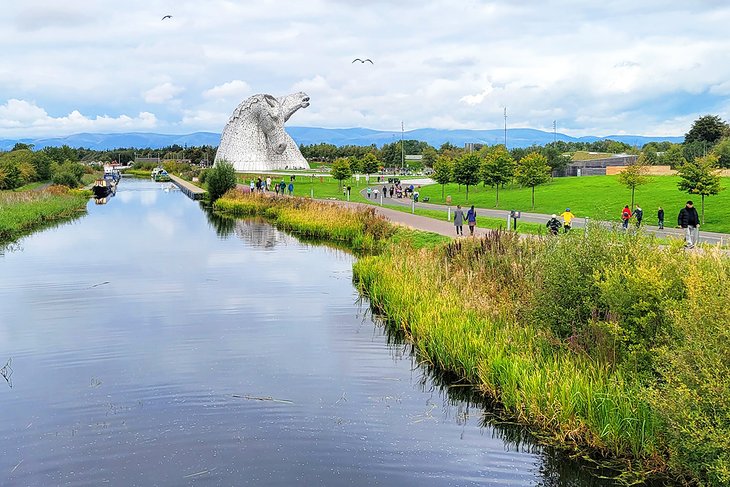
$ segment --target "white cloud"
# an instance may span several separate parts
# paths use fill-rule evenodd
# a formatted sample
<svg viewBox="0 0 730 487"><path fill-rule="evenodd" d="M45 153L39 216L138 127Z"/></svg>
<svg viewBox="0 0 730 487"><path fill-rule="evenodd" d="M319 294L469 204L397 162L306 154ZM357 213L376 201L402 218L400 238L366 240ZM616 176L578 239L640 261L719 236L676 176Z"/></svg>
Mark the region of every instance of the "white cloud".
<svg viewBox="0 0 730 487"><path fill-rule="evenodd" d="M350 0L279 1L257 0L244 4L227 0L210 0L204 9L194 0L179 0L161 9L158 3L139 0L125 2L68 0L61 9L51 0L36 0L4 4L0 30L3 61L0 65L0 91L7 101L0 118L0 138L9 134L36 136L40 128L25 119L58 119L41 127L45 130L59 130L82 124L71 116L76 110L92 126L132 124L131 130L148 130L151 122L143 116L123 118L123 113L155 113L155 130L220 130L237 103L254 92L280 95L302 90L312 96L312 104L289 123L328 126L362 126L386 130L399 128L401 119L410 127L491 128L503 125L503 107L508 106L511 126L550 127L554 119L573 135L618 133L652 134L675 127L670 135L681 135L689 128L678 125L708 112L730 119L726 97L728 93L730 37L726 35L730 6L713 1L691 3L618 0L609 4L569 0L509 2L505 0L453 2L445 0L379 2L376 10L369 3ZM373 59L374 65L350 62L356 57ZM161 22L161 10L174 16Z"/></svg>
<svg viewBox="0 0 730 487"><path fill-rule="evenodd" d="M203 92L203 98L215 100L234 100L242 101L247 95L251 96L251 88L245 81L239 80L234 80L214 87Z"/></svg>
<svg viewBox="0 0 730 487"><path fill-rule="evenodd" d="M169 82L165 82L150 89L144 92L144 100L149 103L160 104L170 101L177 95L183 92L184 88L176 86Z"/></svg>
<svg viewBox="0 0 730 487"><path fill-rule="evenodd" d="M494 91L493 87L489 83L481 93L473 95L466 95L461 98L460 97L460 101L465 103L469 105L476 105L481 104L488 95Z"/></svg>
<svg viewBox="0 0 730 487"><path fill-rule="evenodd" d="M122 115L115 117L104 115L88 117L75 110L65 116L59 117L52 117L45 110L34 103L23 100L12 99L7 101L4 105L0 105L0 127L7 135L21 136L27 133L33 133L39 135L65 135L80 132L112 132L155 128L158 124L155 115L149 112L140 112L137 117Z"/></svg>

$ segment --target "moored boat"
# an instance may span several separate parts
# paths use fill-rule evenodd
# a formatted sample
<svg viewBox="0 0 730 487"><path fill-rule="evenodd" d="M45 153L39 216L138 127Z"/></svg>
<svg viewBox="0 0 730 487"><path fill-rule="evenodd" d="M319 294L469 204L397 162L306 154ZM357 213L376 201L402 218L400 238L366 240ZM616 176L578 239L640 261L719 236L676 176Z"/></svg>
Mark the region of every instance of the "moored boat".
<svg viewBox="0 0 730 487"><path fill-rule="evenodd" d="M113 194L116 188L116 182L111 179L101 178L102 179L97 179L92 187L92 190L96 198L103 198L111 194Z"/></svg>

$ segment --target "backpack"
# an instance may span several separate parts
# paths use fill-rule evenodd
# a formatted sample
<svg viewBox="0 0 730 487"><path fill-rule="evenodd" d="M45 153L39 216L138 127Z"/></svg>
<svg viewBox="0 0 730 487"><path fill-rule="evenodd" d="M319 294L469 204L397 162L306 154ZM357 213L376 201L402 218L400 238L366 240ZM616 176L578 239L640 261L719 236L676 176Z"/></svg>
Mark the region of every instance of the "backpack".
<svg viewBox="0 0 730 487"><path fill-rule="evenodd" d="M624 219L628 219L629 217L629 212L625 210L624 210L622 214L622 218Z"/></svg>

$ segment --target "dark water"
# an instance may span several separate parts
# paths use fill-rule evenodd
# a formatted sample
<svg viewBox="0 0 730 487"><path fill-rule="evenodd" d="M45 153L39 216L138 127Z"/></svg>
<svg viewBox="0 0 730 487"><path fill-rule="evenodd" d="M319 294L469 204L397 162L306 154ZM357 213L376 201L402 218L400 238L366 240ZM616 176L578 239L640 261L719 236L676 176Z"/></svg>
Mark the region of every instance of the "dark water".
<svg viewBox="0 0 730 487"><path fill-rule="evenodd" d="M352 284L352 255L328 247L302 243L262 222L229 222L212 219L194 202L163 184L124 178L117 193L106 205L89 204L89 216L23 239L15 250L0 256L0 367L11 359L0 380L0 484L28 486L65 485L175 486L180 485L369 485L428 486L455 485L605 485L580 472L574 464L531 444L520 429L496 429L486 424L481 407L435 383L414 361L409 349L373 322Z"/></svg>

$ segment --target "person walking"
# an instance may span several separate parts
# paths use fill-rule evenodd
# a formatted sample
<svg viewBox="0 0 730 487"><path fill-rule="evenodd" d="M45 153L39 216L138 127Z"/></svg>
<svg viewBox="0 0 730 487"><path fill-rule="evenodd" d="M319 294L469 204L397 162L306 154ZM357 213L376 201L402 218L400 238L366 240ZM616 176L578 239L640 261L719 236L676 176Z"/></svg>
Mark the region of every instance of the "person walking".
<svg viewBox="0 0 730 487"><path fill-rule="evenodd" d="M473 204L468 211L466 217L468 225L469 225L470 235L473 236L476 223L476 212Z"/></svg>
<svg viewBox="0 0 730 487"><path fill-rule="evenodd" d="M454 224L456 231L457 235L463 236L463 226L464 214L463 210L459 204L454 213Z"/></svg>
<svg viewBox="0 0 730 487"><path fill-rule="evenodd" d="M628 205L625 205L625 206L622 211L621 217L622 221L622 226L624 230L627 230L628 228L629 221L632 215L631 211Z"/></svg>
<svg viewBox="0 0 730 487"><path fill-rule="evenodd" d="M369 200L371 197L371 193L372 191L370 187L367 187L367 196Z"/></svg>
<svg viewBox="0 0 730 487"><path fill-rule="evenodd" d="M550 220L549 219L547 223L546 221L546 226L548 229L550 234L553 235L558 235L561 224L559 220L558 219L556 214L552 214Z"/></svg>
<svg viewBox="0 0 730 487"><path fill-rule="evenodd" d="M658 221L658 228L663 230L664 226L664 211L661 205L658 209L657 215Z"/></svg>
<svg viewBox="0 0 730 487"><path fill-rule="evenodd" d="M570 211L570 208L566 208L564 212L560 215L563 219L563 225L564 233L568 233L570 231L571 227L571 222L574 217L575 219L575 215Z"/></svg>
<svg viewBox="0 0 730 487"><path fill-rule="evenodd" d="M288 191L289 195L293 195L294 186L292 182L290 182L288 186Z"/></svg>
<svg viewBox="0 0 730 487"><path fill-rule="evenodd" d="M691 200L686 202L686 206L680 210L678 217L678 225L685 230L685 241L686 239L685 247L693 249L698 242L699 236L699 227L700 225L699 216L696 209Z"/></svg>
<svg viewBox="0 0 730 487"><path fill-rule="evenodd" d="M636 220L636 225L637 229L639 228L643 219L643 212L642 208L638 205L636 205L633 213L634 217Z"/></svg>
<svg viewBox="0 0 730 487"><path fill-rule="evenodd" d="M281 196L285 194L286 184L283 178L282 179L280 183L279 182Z"/></svg>

